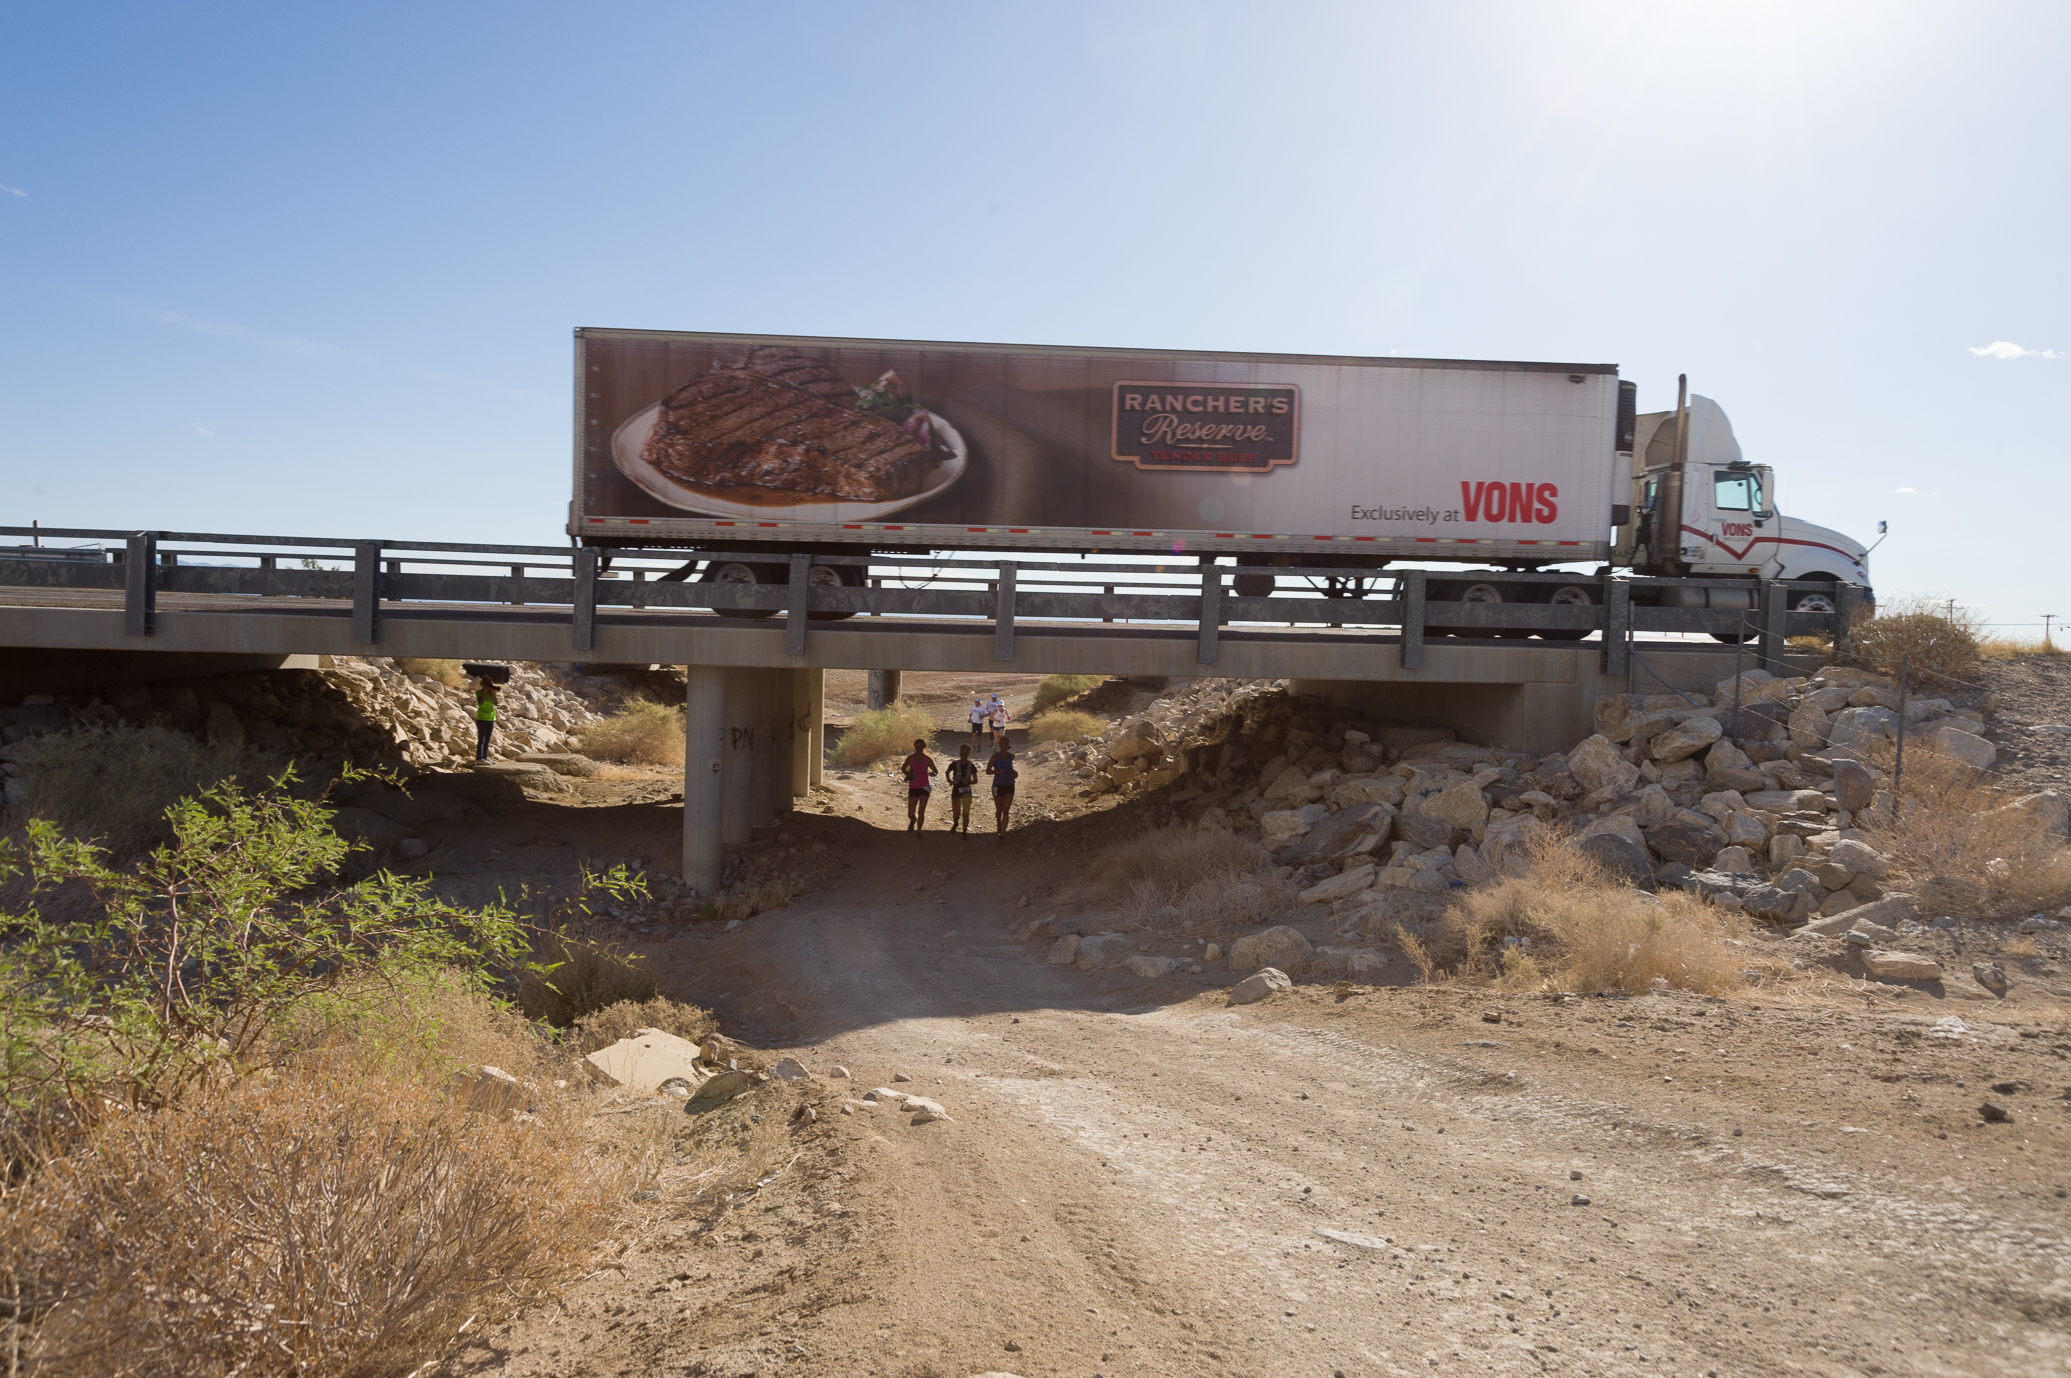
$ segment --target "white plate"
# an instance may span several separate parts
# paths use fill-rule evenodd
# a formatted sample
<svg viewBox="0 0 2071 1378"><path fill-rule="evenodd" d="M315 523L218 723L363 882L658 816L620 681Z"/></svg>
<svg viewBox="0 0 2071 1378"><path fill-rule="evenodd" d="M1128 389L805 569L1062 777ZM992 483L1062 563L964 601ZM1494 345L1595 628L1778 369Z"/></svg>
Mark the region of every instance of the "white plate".
<svg viewBox="0 0 2071 1378"><path fill-rule="evenodd" d="M658 402L631 417L613 433L612 454L617 467L645 492L671 507L716 517L749 520L782 520L805 523L870 522L919 504L949 489L967 468L967 445L958 431L938 415L928 411L935 432L952 452L929 473L921 489L913 495L885 502L872 503L837 500L764 504L746 503L723 498L683 485L644 460L642 453L646 439L659 418L662 405Z"/></svg>

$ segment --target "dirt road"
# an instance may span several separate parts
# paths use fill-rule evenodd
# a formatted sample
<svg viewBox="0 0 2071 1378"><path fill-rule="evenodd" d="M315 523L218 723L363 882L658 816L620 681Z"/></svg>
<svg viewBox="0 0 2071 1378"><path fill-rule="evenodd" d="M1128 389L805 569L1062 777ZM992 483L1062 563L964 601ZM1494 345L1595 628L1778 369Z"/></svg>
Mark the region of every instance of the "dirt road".
<svg viewBox="0 0 2071 1378"><path fill-rule="evenodd" d="M671 993L718 1009L743 1041L790 1050L818 1074L800 1090L766 1087L760 1115L783 1117L792 1146L778 1176L713 1220L687 1213L557 1308L491 1335L457 1371L514 1375L969 1375L1572 1373L1581 1374L2071 1374L2066 1028L2003 1025L1920 999L1893 1009L1767 1008L1684 995L1516 1000L1407 987L1349 994L1311 986L1231 1009L1214 972L1155 981L1046 965L1014 933L1046 907L1017 901L1076 866L1099 820L1037 824L1007 844L799 816L792 831L832 843L849 863L835 887L724 935L705 925L653 949ZM902 1073L954 1118L926 1125L856 1098ZM1984 1098L2010 1107L2011 1123L1980 1125Z"/></svg>

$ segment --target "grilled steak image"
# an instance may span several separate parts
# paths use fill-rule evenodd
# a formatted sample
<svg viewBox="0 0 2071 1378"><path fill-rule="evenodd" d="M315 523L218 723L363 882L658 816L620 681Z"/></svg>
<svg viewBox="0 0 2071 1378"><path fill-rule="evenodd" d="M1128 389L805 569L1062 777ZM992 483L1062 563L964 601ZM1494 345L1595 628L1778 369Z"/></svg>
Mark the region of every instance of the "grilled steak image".
<svg viewBox="0 0 2071 1378"><path fill-rule="evenodd" d="M858 408L855 390L823 365L794 350L761 345L739 358L716 361L713 371L678 388L663 401L659 419L644 443L642 458L678 482L714 487L757 487L788 493L821 494L852 501L877 502L904 497L918 491L940 456L893 421Z"/></svg>

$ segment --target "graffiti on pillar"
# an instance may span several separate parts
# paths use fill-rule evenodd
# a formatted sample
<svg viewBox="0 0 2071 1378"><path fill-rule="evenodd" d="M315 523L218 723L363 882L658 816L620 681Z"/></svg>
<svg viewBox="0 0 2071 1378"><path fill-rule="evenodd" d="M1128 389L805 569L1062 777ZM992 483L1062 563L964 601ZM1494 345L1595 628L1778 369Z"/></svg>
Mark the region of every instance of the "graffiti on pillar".
<svg viewBox="0 0 2071 1378"><path fill-rule="evenodd" d="M753 749L756 743L756 729L751 726L737 726L730 729L731 735L731 744L734 750Z"/></svg>

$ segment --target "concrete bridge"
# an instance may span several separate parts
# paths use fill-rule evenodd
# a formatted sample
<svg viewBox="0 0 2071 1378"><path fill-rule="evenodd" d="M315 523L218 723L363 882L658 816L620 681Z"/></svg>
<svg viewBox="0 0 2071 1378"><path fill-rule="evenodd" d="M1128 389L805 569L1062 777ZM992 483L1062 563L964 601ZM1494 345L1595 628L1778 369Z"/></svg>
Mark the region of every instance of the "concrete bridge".
<svg viewBox="0 0 2071 1378"><path fill-rule="evenodd" d="M1710 689L1738 668L1788 668L1787 636L1845 629L1854 591L1844 588L1841 614L1788 611L1788 586L1762 581L1676 581L1677 588L1716 587L1746 609L1659 607L1644 601L1654 581L1603 575L1472 572L1482 602L1428 598L1433 581L1460 579L1449 572L1389 571L1380 597L1234 596L1231 565L880 559L923 587L875 576L868 557L584 549L0 527L0 535L75 544L0 547L0 697L61 684L101 690L114 684L288 664L298 656L371 655L517 661L671 664L687 667L684 878L708 894L717 886L725 846L748 842L751 829L818 780L822 671L829 668L1279 678L1363 717L1446 724L1468 740L1545 754L1588 734L1595 698L1610 692ZM1550 581L1590 591L1588 604L1532 602ZM710 578L719 562L756 565L753 583ZM1669 638L1693 632L1736 637L1735 645ZM694 582L690 560L713 561ZM1342 571L1373 583L1373 570Z"/></svg>

